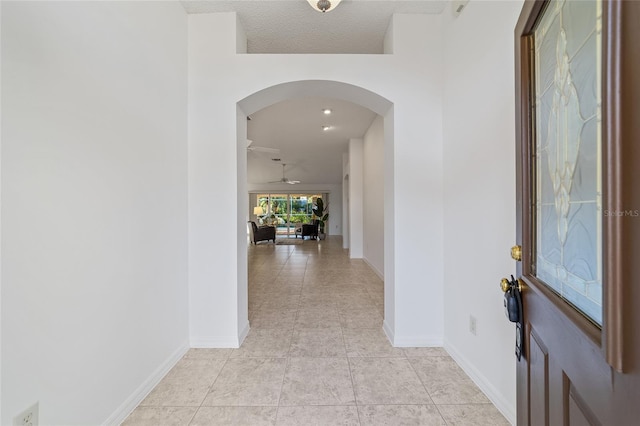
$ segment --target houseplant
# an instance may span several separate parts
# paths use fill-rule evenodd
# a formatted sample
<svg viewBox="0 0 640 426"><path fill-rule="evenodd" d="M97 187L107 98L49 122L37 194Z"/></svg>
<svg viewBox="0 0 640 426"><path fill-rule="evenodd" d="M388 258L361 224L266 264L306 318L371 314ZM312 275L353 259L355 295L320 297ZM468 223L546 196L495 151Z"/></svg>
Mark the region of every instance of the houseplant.
<svg viewBox="0 0 640 426"><path fill-rule="evenodd" d="M318 238L321 240L325 239L326 236L325 231L325 223L328 219L329 215L328 210L328 204L325 206L322 198L317 198L315 203L312 209L313 214L318 222Z"/></svg>

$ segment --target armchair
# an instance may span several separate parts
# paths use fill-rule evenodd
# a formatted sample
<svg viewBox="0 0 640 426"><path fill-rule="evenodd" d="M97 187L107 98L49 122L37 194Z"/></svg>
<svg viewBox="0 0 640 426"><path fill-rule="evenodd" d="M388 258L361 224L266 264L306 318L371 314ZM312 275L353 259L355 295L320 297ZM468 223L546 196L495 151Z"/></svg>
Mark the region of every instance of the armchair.
<svg viewBox="0 0 640 426"><path fill-rule="evenodd" d="M316 239L318 235L318 221L315 219L313 224L303 224L299 227L300 228L296 227L295 234L296 239L298 235L302 235L301 236L303 240L305 236L307 236L313 239Z"/></svg>
<svg viewBox="0 0 640 426"><path fill-rule="evenodd" d="M267 240L272 240L275 244L276 236L276 228L271 226L262 226L258 227L254 221L250 221L250 241L255 244L260 241Z"/></svg>

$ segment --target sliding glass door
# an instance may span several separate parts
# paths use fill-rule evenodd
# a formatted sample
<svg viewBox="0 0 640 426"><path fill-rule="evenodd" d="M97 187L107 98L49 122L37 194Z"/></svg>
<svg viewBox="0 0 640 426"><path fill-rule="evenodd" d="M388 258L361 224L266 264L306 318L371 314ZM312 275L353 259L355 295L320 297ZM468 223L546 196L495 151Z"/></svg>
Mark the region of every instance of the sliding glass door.
<svg viewBox="0 0 640 426"><path fill-rule="evenodd" d="M302 224L312 222L312 212L313 202L322 195L320 194L285 194L281 193L267 194L264 193L260 194L255 194L255 207L261 207L262 214L259 217L261 224L265 225L276 226L278 235L294 235L297 227Z"/></svg>
<svg viewBox="0 0 640 426"><path fill-rule="evenodd" d="M290 194L289 205L290 216L289 218L290 232L295 233L295 228L303 224L312 222L312 209L314 197L318 197L318 195L304 194Z"/></svg>
<svg viewBox="0 0 640 426"><path fill-rule="evenodd" d="M270 218L276 220L271 223L277 228L277 234L287 234L287 227L289 214L288 211L288 194L270 194Z"/></svg>

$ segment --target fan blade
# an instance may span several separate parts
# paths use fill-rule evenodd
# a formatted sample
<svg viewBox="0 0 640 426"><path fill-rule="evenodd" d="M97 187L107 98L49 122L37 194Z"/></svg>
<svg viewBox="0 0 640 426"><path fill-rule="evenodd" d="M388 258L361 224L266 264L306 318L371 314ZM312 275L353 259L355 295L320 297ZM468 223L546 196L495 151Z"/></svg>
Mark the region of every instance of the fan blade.
<svg viewBox="0 0 640 426"><path fill-rule="evenodd" d="M296 184L300 183L300 181L295 180L291 180L285 176L285 172L286 164L284 163L282 163L282 173L283 177L278 181L274 181L268 182L266 183L277 183Z"/></svg>
<svg viewBox="0 0 640 426"><path fill-rule="evenodd" d="M280 150L276 148L272 148L256 146L250 146L246 149L250 152L261 152L275 154L279 154Z"/></svg>

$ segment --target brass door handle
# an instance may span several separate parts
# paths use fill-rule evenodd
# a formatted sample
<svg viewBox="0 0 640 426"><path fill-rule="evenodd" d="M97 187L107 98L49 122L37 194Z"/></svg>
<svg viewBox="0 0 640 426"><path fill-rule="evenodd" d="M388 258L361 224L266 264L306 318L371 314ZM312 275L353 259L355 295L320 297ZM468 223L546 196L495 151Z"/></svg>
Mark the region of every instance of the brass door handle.
<svg viewBox="0 0 640 426"><path fill-rule="evenodd" d="M522 248L520 245L516 245L511 248L511 256L514 260L518 261L522 261Z"/></svg>
<svg viewBox="0 0 640 426"><path fill-rule="evenodd" d="M501 286L501 290L506 293L509 290L510 286L509 280L505 278L502 278L500 286Z"/></svg>
<svg viewBox="0 0 640 426"><path fill-rule="evenodd" d="M500 287L502 291L506 293L510 288L511 286L511 282L506 278L502 278L500 283ZM526 288L526 286L521 278L517 279L517 283L516 288L522 293Z"/></svg>

